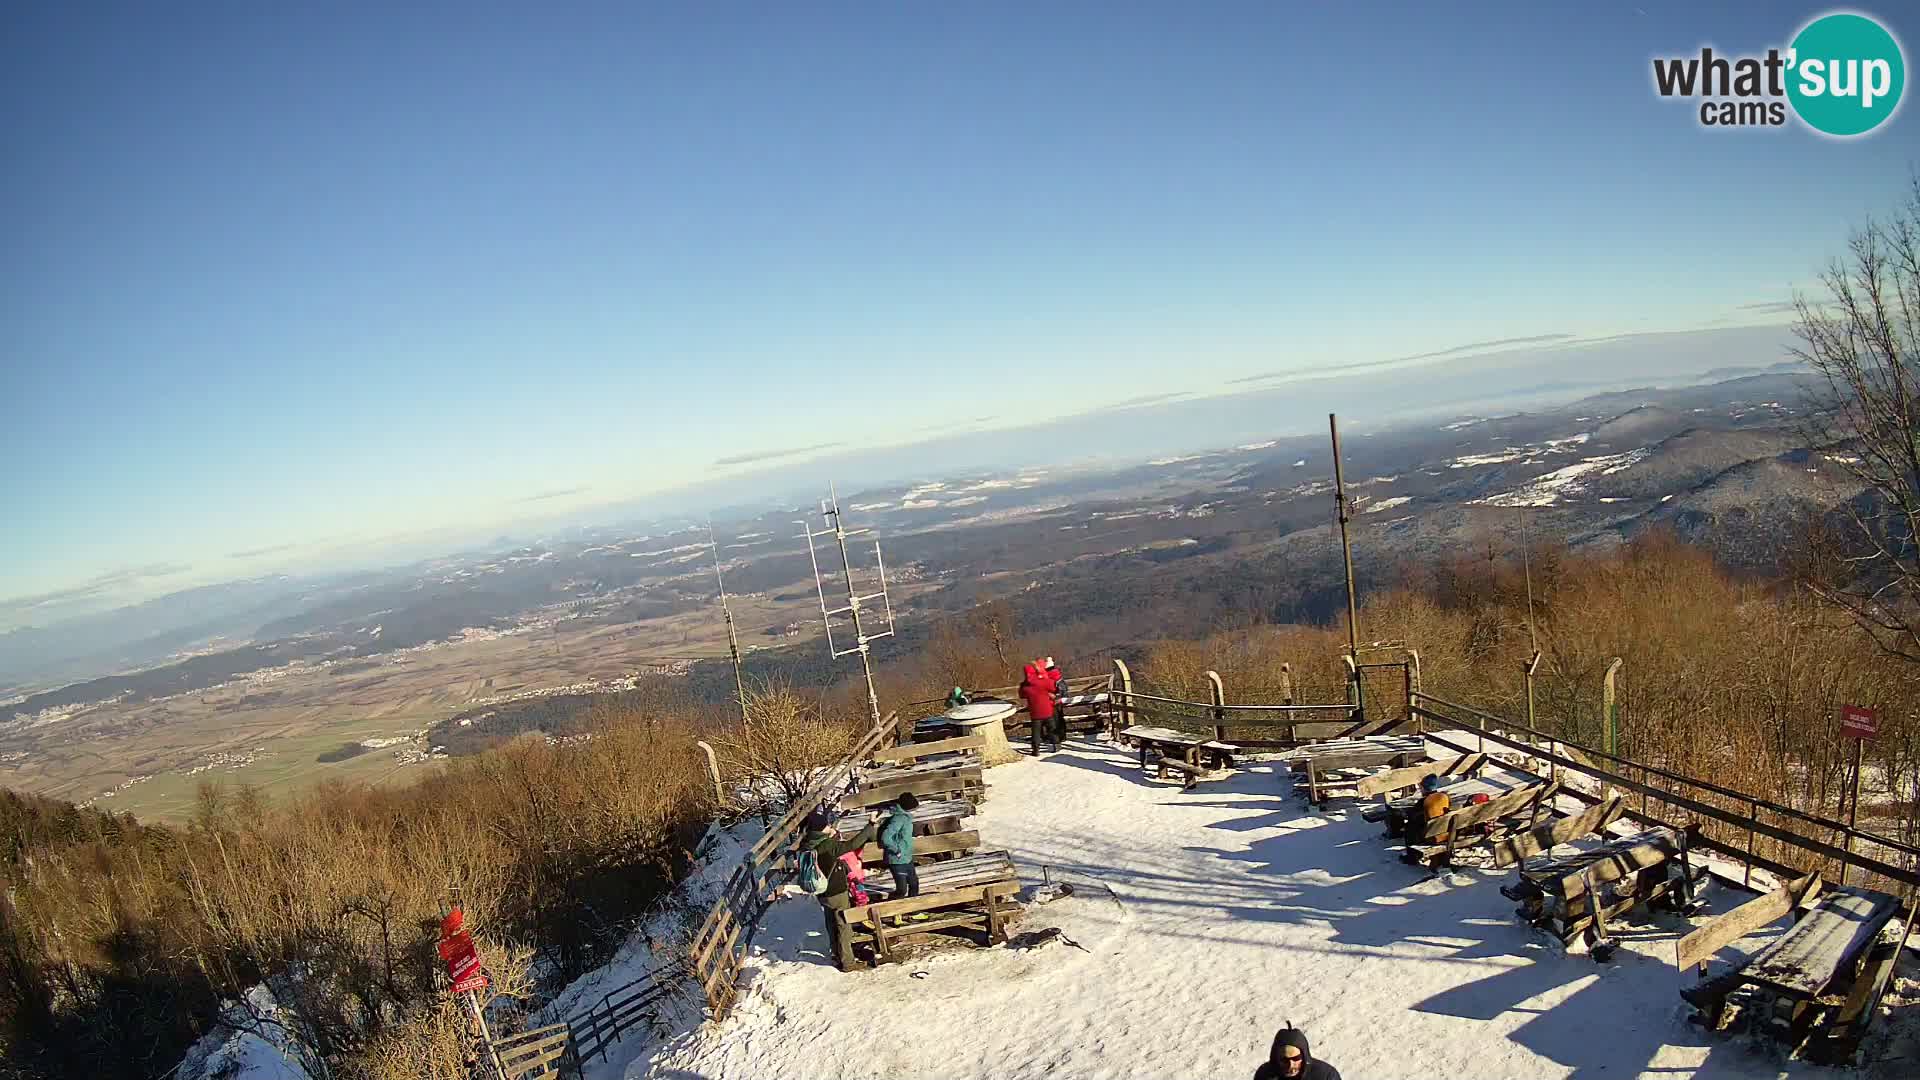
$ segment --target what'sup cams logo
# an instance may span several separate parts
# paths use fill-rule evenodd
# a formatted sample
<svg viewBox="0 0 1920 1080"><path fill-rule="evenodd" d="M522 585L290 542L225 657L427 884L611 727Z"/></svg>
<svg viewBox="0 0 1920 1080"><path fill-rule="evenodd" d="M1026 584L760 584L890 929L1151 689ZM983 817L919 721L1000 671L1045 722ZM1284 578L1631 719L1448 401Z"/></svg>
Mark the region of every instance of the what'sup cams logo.
<svg viewBox="0 0 1920 1080"><path fill-rule="evenodd" d="M1697 55L1655 58L1652 62L1654 85L1660 97L1699 99L1699 124L1710 127L1776 127L1786 125L1789 113L1822 135L1846 138L1868 134L1894 116L1903 95L1905 76L1904 56L1899 41L1877 20L1849 11L1819 16L1800 29L1786 49L1770 48L1764 56L1721 56L1704 46Z"/></svg>

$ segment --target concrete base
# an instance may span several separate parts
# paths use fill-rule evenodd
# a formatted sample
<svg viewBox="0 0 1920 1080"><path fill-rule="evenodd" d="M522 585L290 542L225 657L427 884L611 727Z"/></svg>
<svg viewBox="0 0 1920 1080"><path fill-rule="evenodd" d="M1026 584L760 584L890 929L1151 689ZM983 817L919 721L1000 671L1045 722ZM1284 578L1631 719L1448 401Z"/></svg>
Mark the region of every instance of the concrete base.
<svg viewBox="0 0 1920 1080"><path fill-rule="evenodd" d="M983 703L956 707L945 714L962 735L980 734L986 742L981 752L983 768L1019 761L1022 756L1011 747L1005 729L1005 720L1016 712L1016 706L1004 703Z"/></svg>

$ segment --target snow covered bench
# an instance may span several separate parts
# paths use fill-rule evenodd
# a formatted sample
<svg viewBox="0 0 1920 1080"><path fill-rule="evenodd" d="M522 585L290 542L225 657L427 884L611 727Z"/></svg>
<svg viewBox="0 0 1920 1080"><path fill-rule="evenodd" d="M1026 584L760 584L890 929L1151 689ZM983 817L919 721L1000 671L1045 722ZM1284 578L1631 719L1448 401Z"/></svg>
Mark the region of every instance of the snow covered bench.
<svg viewBox="0 0 1920 1080"><path fill-rule="evenodd" d="M876 899L868 904L834 913L843 922L842 933L848 955L858 962L855 945L868 945L879 963L895 960L894 949L902 939L960 929L981 932L989 945L1005 942L1007 927L1022 910L1014 898L1020 887L1010 855L1004 851L978 853L920 868L921 895L902 899ZM890 894L894 888L890 872L869 873L867 885L871 896Z"/></svg>
<svg viewBox="0 0 1920 1080"><path fill-rule="evenodd" d="M1698 1023L1716 1030L1740 1020L1755 1033L1763 1030L1798 1048L1804 1041L1809 1056L1834 1063L1851 1057L1877 1005L1912 922L1894 923L1903 906L1897 896L1857 887L1820 891L1821 882L1816 872L1716 918L1681 941L1677 957L1682 970L1706 960L1716 949L1792 911L1797 922L1768 946L1717 976L1680 992L1696 1009Z"/></svg>
<svg viewBox="0 0 1920 1080"><path fill-rule="evenodd" d="M1183 790L1188 790L1204 780L1217 778L1224 774L1219 770L1211 769L1198 764L1162 754L1155 763L1156 776L1160 779L1167 779L1169 773L1177 773L1181 778Z"/></svg>
<svg viewBox="0 0 1920 1080"><path fill-rule="evenodd" d="M1528 784L1481 803L1456 804L1448 813L1415 825L1413 836L1401 854L1404 861L1433 870L1451 864L1456 853L1464 848L1496 844L1518 828L1534 828L1543 812L1550 816L1555 813L1552 802L1560 787L1557 782Z"/></svg>
<svg viewBox="0 0 1920 1080"><path fill-rule="evenodd" d="M1551 932L1566 946L1584 935L1594 960L1605 962L1614 950L1607 923L1648 905L1662 904L1676 911L1691 906L1695 883L1687 859L1692 833L1663 827L1627 837L1612 839L1588 849L1561 856L1542 855L1523 862L1517 884L1501 892L1519 903L1516 914L1531 925Z"/></svg>
<svg viewBox="0 0 1920 1080"><path fill-rule="evenodd" d="M918 865L937 862L947 858L971 854L979 848L981 842L979 833L973 829L937 835L917 836L914 843L914 862ZM877 842L868 844L860 851L863 864L879 864L884 862L884 852Z"/></svg>
<svg viewBox="0 0 1920 1080"><path fill-rule="evenodd" d="M909 764L935 757L945 762L950 754L953 761L975 762L987 743L984 736L976 734L962 737L941 739L937 741L882 748L874 753L874 762L885 764Z"/></svg>
<svg viewBox="0 0 1920 1080"><path fill-rule="evenodd" d="M1156 753L1163 760L1169 758L1198 767L1203 760L1214 769L1231 769L1235 755L1241 753L1241 747L1168 728L1133 726L1119 733L1121 742L1130 742L1139 747L1141 769L1150 767L1149 753Z"/></svg>
<svg viewBox="0 0 1920 1080"><path fill-rule="evenodd" d="M961 831L961 820L974 814L974 804L963 800L924 800L909 814L914 823L916 837L948 834ZM868 810L854 808L846 811L834 823L834 829L842 837L851 837L867 826Z"/></svg>
<svg viewBox="0 0 1920 1080"><path fill-rule="evenodd" d="M1382 768L1399 769L1414 764L1427 754L1423 747L1417 750L1393 749L1356 751L1339 754L1311 755L1306 760L1306 794L1310 804L1316 808L1323 807L1336 788L1353 788L1357 797L1359 787L1371 772Z"/></svg>
<svg viewBox="0 0 1920 1080"><path fill-rule="evenodd" d="M844 808L863 808L876 807L896 801L901 794L910 792L920 799L966 799L977 803L985 798L985 787L982 767L978 764L945 766L937 763L923 767L892 768L874 771L864 780L860 791L840 798L839 803Z"/></svg>

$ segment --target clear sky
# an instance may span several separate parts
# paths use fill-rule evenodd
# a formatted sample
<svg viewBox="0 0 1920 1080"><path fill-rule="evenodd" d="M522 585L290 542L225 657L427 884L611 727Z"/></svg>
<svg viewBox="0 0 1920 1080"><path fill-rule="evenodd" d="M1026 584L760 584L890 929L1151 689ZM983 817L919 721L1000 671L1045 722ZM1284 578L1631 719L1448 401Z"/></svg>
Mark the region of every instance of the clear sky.
<svg viewBox="0 0 1920 1080"><path fill-rule="evenodd" d="M727 485L779 452L842 439L827 429L858 401L867 443L910 440L936 416L991 416L1000 426L1039 420L1071 401L1224 390L1249 373L1374 360L1526 335L1699 327L1786 297L1842 245L1847 228L1895 201L1920 148L1912 103L1874 137L1843 143L1789 130L1704 131L1691 106L1654 97L1650 56L1780 46L1819 6L1740 3L1675 11L1644 5L1452 5L1026 4L14 4L0 14L0 513L0 595L30 613L36 599L105 582L130 594L292 564L319 547L604 502L686 484Z"/></svg>

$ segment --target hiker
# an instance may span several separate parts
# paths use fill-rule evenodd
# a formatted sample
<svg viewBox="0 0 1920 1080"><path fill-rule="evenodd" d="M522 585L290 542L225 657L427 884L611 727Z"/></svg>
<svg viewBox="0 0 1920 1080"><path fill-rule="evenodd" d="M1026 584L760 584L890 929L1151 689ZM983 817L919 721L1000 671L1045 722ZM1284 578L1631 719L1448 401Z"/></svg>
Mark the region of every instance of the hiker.
<svg viewBox="0 0 1920 1080"><path fill-rule="evenodd" d="M1041 752L1043 735L1053 734L1055 684L1047 672L1045 658L1037 658L1025 666L1019 691L1027 706L1030 719L1030 732L1033 755L1037 757ZM1059 749L1059 739L1053 740L1055 752Z"/></svg>
<svg viewBox="0 0 1920 1080"><path fill-rule="evenodd" d="M1416 824L1413 829L1416 840L1423 835L1428 822L1446 815L1452 809L1450 795L1440 788L1439 777L1432 775L1422 778L1421 787L1423 797L1421 801L1421 813L1415 817ZM1432 842L1445 844L1449 838L1445 833L1431 838Z"/></svg>
<svg viewBox="0 0 1920 1080"><path fill-rule="evenodd" d="M797 877L801 890L817 897L822 905L828 939L837 965L843 972L856 966L851 945L842 935L837 914L857 905L852 894L848 866L841 858L850 852L856 854L877 835L877 823L870 818L867 827L851 840L841 840L833 827L833 818L825 810L817 809L805 818L806 832L798 852L799 870Z"/></svg>
<svg viewBox="0 0 1920 1080"><path fill-rule="evenodd" d="M901 899L920 895L920 886L914 861L914 823L910 814L919 804L916 796L909 791L899 796L892 811L878 833L884 859L896 885L890 899Z"/></svg>
<svg viewBox="0 0 1920 1080"><path fill-rule="evenodd" d="M1331 1064L1311 1058L1308 1038L1305 1034L1289 1025L1275 1036L1268 1061L1259 1067L1254 1075L1254 1080L1341 1080L1339 1072Z"/></svg>
<svg viewBox="0 0 1920 1080"><path fill-rule="evenodd" d="M1053 685L1054 721L1054 735L1053 740L1056 750L1060 748L1066 735L1066 712L1062 702L1067 695L1064 674L1056 664L1053 657L1049 656L1045 658L1045 669Z"/></svg>

